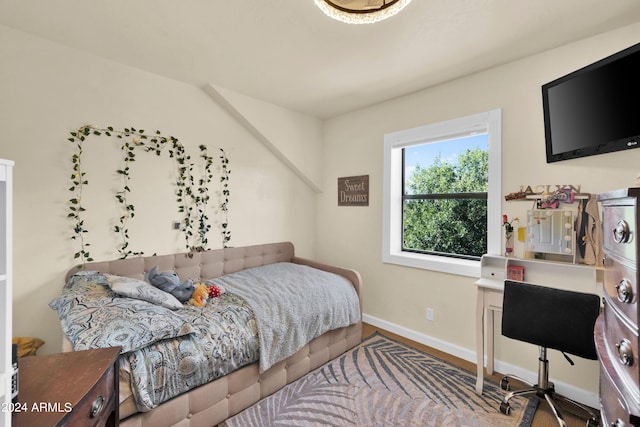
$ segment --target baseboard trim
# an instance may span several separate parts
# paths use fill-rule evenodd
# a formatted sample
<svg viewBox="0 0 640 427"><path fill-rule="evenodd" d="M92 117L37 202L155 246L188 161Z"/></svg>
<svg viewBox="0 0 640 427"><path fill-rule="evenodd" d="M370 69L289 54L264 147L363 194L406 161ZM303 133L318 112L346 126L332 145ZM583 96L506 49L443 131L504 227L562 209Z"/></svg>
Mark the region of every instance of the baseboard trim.
<svg viewBox="0 0 640 427"><path fill-rule="evenodd" d="M476 363L476 352L427 335L379 318L363 313L362 318L363 322L388 331L419 343L447 353L464 360L474 363ZM551 379L555 386L557 392L570 398L576 401L594 408L599 408L599 395L595 393L574 386L570 384ZM524 379L535 383L537 380L537 372L530 371L514 365L495 359L494 364L496 372L509 373L518 376Z"/></svg>

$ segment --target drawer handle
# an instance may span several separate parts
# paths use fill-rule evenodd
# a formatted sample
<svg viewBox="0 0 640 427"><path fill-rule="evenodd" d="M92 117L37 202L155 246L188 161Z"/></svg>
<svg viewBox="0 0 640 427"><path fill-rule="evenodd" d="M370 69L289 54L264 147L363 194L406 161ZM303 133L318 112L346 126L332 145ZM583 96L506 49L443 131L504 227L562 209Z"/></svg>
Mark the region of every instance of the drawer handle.
<svg viewBox="0 0 640 427"><path fill-rule="evenodd" d="M633 299L633 288L630 281L628 279L624 278L616 285L617 295L619 301L625 303L631 303Z"/></svg>
<svg viewBox="0 0 640 427"><path fill-rule="evenodd" d="M614 241L617 243L625 243L629 242L631 237L631 233L629 225L625 220L619 220L617 224L615 229L613 229Z"/></svg>
<svg viewBox="0 0 640 427"><path fill-rule="evenodd" d="M623 339L619 343L615 345L617 349L619 358L622 364L626 366L633 366L633 350L631 346L631 342L627 339Z"/></svg>
<svg viewBox="0 0 640 427"><path fill-rule="evenodd" d="M99 416L101 412L104 407L104 403L105 399L100 395L96 397L96 398L93 402L91 409L90 416L90 418L95 418Z"/></svg>

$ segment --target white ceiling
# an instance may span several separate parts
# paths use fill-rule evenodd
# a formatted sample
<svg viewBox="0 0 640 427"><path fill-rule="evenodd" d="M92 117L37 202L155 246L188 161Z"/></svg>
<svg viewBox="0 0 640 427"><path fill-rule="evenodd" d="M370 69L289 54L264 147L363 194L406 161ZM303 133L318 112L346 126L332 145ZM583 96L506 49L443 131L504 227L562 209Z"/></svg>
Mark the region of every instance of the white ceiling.
<svg viewBox="0 0 640 427"><path fill-rule="evenodd" d="M0 23L33 34L128 65L201 87L211 83L294 110L325 118L405 94L458 77L581 39L640 21L640 2L636 0L413 0L405 10L387 21L370 25L348 25L328 18L309 0L0 0Z"/></svg>

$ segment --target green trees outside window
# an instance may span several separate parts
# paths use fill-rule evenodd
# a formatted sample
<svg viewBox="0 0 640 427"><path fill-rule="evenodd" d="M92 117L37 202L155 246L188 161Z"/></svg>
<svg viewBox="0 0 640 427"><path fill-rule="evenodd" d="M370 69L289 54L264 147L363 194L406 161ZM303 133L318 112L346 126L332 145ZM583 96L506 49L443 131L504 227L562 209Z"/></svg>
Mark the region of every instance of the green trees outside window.
<svg viewBox="0 0 640 427"><path fill-rule="evenodd" d="M444 159L441 155L437 155L430 165L417 164L409 170L405 167L405 176L403 180L403 250L474 259L479 259L487 250L487 226L488 168L489 155L486 149L476 147L466 149L450 160ZM409 148L405 148L403 154L406 162Z"/></svg>

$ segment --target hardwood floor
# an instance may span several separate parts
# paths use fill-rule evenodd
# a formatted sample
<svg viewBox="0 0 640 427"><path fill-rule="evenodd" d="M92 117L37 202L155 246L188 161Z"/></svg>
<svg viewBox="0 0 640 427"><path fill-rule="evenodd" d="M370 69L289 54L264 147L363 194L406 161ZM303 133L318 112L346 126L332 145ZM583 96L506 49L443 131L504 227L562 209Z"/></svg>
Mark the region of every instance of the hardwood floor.
<svg viewBox="0 0 640 427"><path fill-rule="evenodd" d="M450 355L441 351L413 341L385 330L363 323L362 336L366 337L376 332L378 332L396 340L433 355L469 371L476 372L476 364ZM534 417L532 427L558 427L558 422L546 402L541 401ZM579 418L565 411L562 414L568 427L585 427L585 420ZM485 375L485 379L499 383L504 374L495 372L491 375ZM496 410L498 410L499 402L496 402Z"/></svg>

